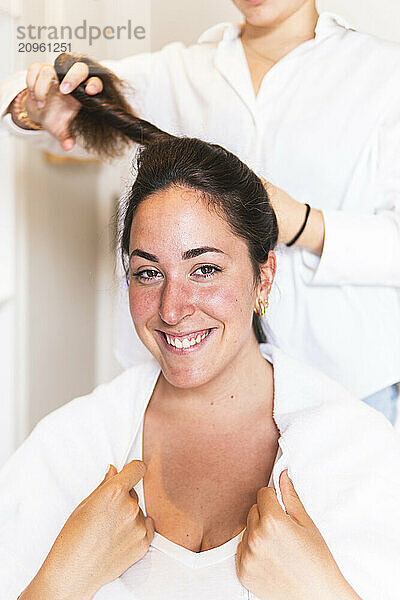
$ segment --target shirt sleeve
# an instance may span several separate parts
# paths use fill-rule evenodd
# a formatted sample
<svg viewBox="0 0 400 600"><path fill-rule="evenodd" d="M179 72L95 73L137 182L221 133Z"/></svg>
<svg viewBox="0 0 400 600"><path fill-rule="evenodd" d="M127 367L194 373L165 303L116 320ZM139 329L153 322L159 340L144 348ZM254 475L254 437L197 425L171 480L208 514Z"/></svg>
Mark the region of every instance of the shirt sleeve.
<svg viewBox="0 0 400 600"><path fill-rule="evenodd" d="M400 112L396 111L382 121L376 137L377 175L375 193L381 207L372 214L360 214L331 210L322 211L325 225L325 240L322 254L320 259L305 250L302 251L305 264L314 271L309 285L347 285L400 287Z"/></svg>
<svg viewBox="0 0 400 600"><path fill-rule="evenodd" d="M60 156L71 156L77 158L88 158L92 156L84 150L79 144L76 144L71 152L64 152L59 143L51 134L46 131L25 130L14 123L10 114L6 112L9 105L16 95L26 87L26 71L19 71L5 80L0 86L0 135L10 133L17 137L31 142L38 148ZM128 100L135 111L140 115L145 111L145 98L148 85L152 80L160 58L161 52L144 53L128 57L121 60L105 60L100 63L115 72L117 76L127 82L131 88L127 95Z"/></svg>

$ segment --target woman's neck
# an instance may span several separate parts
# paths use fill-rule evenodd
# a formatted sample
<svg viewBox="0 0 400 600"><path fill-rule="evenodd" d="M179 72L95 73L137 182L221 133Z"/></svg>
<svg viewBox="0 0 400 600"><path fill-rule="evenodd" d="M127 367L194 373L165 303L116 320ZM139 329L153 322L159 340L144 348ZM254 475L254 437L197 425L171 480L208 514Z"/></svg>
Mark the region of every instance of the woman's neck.
<svg viewBox="0 0 400 600"><path fill-rule="evenodd" d="M306 3L296 12L291 15L285 20L270 26L255 26L247 22L243 25L241 38L243 43L254 52L261 57L277 62L292 50L304 42L315 37L315 30L319 15L313 3Z"/></svg>
<svg viewBox="0 0 400 600"><path fill-rule="evenodd" d="M260 352L259 346L252 333L248 342L222 372L205 384L192 388L177 388L172 385L161 375L152 398L152 404L170 416L183 419L187 416L207 419L207 415L226 417L227 413L232 421L236 415L239 418L259 409L264 412L269 405L271 416L273 407L273 368Z"/></svg>

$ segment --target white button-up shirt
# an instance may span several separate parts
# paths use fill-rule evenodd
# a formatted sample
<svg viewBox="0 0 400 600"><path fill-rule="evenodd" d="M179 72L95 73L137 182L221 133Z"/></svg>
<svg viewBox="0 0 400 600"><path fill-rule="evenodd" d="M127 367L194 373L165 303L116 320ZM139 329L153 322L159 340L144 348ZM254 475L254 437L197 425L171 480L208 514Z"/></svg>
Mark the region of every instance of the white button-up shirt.
<svg viewBox="0 0 400 600"><path fill-rule="evenodd" d="M301 44L271 68L264 78L259 93L255 95L240 36L240 25L225 22L206 31L196 44L187 48L181 43L171 43L160 51L103 63L132 85L135 91L131 101L138 114L172 134L194 136L223 146L235 153L257 173L298 200L322 210L325 223L325 242L321 258L299 247L277 247L278 268L265 321L269 340L289 354L313 365L340 382L360 398L400 380L400 46L353 30L342 20L329 13L323 13L318 20L315 37ZM130 364L138 348L125 301L118 331L117 353L125 366ZM47 132L26 132L14 125L8 115L2 119L4 125L18 135L31 139L44 148L62 153L58 144ZM15 94L25 86L25 73L18 73L3 85L0 109L4 111Z"/></svg>

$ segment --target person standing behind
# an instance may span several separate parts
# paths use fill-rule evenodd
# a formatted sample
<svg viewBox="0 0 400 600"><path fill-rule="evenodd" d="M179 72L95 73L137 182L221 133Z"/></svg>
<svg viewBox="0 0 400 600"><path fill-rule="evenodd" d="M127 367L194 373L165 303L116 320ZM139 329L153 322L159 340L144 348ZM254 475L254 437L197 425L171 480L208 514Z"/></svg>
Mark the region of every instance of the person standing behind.
<svg viewBox="0 0 400 600"><path fill-rule="evenodd" d="M158 52L138 55L118 61L101 61L121 78L130 82L136 93L128 98L139 116L176 135L187 135L225 146L265 179L279 223L279 272L264 322L268 339L284 351L320 369L386 415L394 424L400 367L400 177L398 162L400 143L400 46L356 31L331 13L318 14L314 0L233 0L245 18L244 25L224 23L207 30L195 45L186 48L180 43L169 44ZM67 129L80 104L68 94L89 75L85 64L77 63L59 86L52 65L34 63L26 73L18 73L3 84L0 107L5 127L49 150L83 153ZM116 353L124 367L137 360L138 341L130 327L127 304L120 309ZM95 76L86 83L86 93L97 94L102 88L101 79ZM31 131L41 126L45 131Z"/></svg>

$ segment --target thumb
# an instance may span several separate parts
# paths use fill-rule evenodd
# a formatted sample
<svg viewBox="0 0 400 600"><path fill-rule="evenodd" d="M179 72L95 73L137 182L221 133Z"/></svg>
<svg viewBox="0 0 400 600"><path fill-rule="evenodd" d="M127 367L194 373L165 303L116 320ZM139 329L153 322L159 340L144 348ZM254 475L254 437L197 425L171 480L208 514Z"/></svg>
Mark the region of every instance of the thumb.
<svg viewBox="0 0 400 600"><path fill-rule="evenodd" d="M109 468L108 471L107 471L103 481L105 481L109 479L117 473L118 473L118 471L116 467L112 464L109 464Z"/></svg>
<svg viewBox="0 0 400 600"><path fill-rule="evenodd" d="M151 516L146 516L145 518L146 536L149 544L150 544L154 537L155 529L155 525L154 521Z"/></svg>
<svg viewBox="0 0 400 600"><path fill-rule="evenodd" d="M287 514L301 525L304 525L308 523L310 519L294 487L293 483L289 477L287 468L280 474L279 484L283 501Z"/></svg>
<svg viewBox="0 0 400 600"><path fill-rule="evenodd" d="M118 471L114 465L110 464L109 463L109 467L105 475L105 476L96 489L100 488L105 482L113 477Z"/></svg>
<svg viewBox="0 0 400 600"><path fill-rule="evenodd" d="M72 150L75 144L75 141L73 137L69 136L66 137L61 139L60 138L59 142L63 150L68 152Z"/></svg>
<svg viewBox="0 0 400 600"><path fill-rule="evenodd" d="M118 475L119 480L128 492L130 490L143 478L146 471L146 466L144 462L140 460L134 460L124 465L124 466Z"/></svg>

